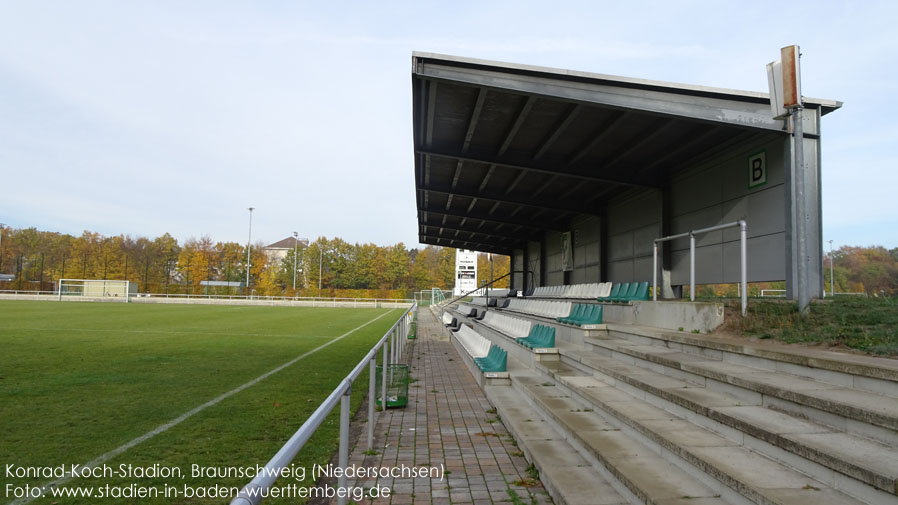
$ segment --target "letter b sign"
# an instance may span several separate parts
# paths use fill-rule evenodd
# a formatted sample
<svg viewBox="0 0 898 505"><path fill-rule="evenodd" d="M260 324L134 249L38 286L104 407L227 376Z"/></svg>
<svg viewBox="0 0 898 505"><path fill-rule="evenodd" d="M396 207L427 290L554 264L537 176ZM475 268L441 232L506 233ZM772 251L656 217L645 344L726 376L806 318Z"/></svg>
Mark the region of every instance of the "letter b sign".
<svg viewBox="0 0 898 505"><path fill-rule="evenodd" d="M766 184L767 180L766 152L762 152L753 155L748 158L748 171L749 179L748 188L751 189Z"/></svg>

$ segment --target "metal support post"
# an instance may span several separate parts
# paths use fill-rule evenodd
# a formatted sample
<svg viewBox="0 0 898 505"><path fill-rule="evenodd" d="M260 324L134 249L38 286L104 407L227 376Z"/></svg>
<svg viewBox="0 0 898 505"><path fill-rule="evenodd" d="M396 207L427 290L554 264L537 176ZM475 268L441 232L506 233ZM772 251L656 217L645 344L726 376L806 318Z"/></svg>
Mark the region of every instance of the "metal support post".
<svg viewBox="0 0 898 505"><path fill-rule="evenodd" d="M794 162L796 207L797 257L798 255L797 270L798 297L799 313L806 314L810 301L810 290L809 281L807 232L808 228L808 217L806 195L806 173L804 164L803 145L803 134L802 111L800 107L795 109L792 115Z"/></svg>
<svg viewBox="0 0 898 505"><path fill-rule="evenodd" d="M367 448L369 450L373 450L374 438L375 412L376 394L376 375L375 371L376 365L376 355L369 360L369 389L368 396L369 400L368 411Z"/></svg>
<svg viewBox="0 0 898 505"><path fill-rule="evenodd" d="M351 392L351 382L344 392L341 399L340 422L340 436L339 441L338 464L339 468L344 469L348 468L349 450L349 432L350 414ZM338 477L337 486L340 490L346 488L346 479L345 472L341 472ZM345 494L338 494L338 505L346 505L347 501Z"/></svg>
<svg viewBox="0 0 898 505"><path fill-rule="evenodd" d="M658 244L656 240L653 244L653 301L657 301L657 293L658 261Z"/></svg>
<svg viewBox="0 0 898 505"><path fill-rule="evenodd" d="M381 377L382 381L381 402L381 407L382 411L386 411L387 385L388 355L388 338L384 339L383 352L383 363Z"/></svg>
<svg viewBox="0 0 898 505"><path fill-rule="evenodd" d="M741 269L741 302L742 316L745 317L747 312L747 231L747 224L744 220L740 220L739 225L740 223Z"/></svg>
<svg viewBox="0 0 898 505"><path fill-rule="evenodd" d="M690 300L693 301L695 300L695 234L691 232L689 233L690 240Z"/></svg>

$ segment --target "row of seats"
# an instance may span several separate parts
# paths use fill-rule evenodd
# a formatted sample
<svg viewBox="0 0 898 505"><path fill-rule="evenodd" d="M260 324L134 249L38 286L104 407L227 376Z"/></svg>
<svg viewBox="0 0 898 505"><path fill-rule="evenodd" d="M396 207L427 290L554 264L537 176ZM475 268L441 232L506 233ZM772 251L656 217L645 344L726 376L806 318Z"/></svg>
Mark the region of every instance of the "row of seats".
<svg viewBox="0 0 898 505"><path fill-rule="evenodd" d="M606 282L604 283L596 283L553 286L543 286L535 288L531 296L542 298L564 298L587 299L594 299L609 296L612 290L612 282Z"/></svg>
<svg viewBox="0 0 898 505"><path fill-rule="evenodd" d="M530 334L532 322L528 320L513 317L492 311L488 311L483 319L483 323L515 339L525 337Z"/></svg>
<svg viewBox="0 0 898 505"><path fill-rule="evenodd" d="M467 317L473 317L477 315L477 308L468 304L459 303L456 310L463 315Z"/></svg>
<svg viewBox="0 0 898 505"><path fill-rule="evenodd" d="M510 299L506 308L512 310L554 319L559 317L563 317L570 314L572 307L572 303L564 301L535 300L519 299Z"/></svg>
<svg viewBox="0 0 898 505"><path fill-rule="evenodd" d="M455 335L462 346L474 360L475 364L484 372L503 372L507 370L507 352L497 346L492 344L488 339L482 336L469 326L462 325Z"/></svg>
<svg viewBox="0 0 898 505"><path fill-rule="evenodd" d="M555 346L555 328L538 324L533 326L528 336L516 339L517 342L531 349L538 348L550 348Z"/></svg>
<svg viewBox="0 0 898 505"><path fill-rule="evenodd" d="M644 301L649 299L649 282L623 283L615 283L607 282L600 283L552 286L544 286L532 288L526 293L526 297L545 298L594 299L603 302L619 302Z"/></svg>
<svg viewBox="0 0 898 505"><path fill-rule="evenodd" d="M640 300L649 300L649 282L643 282L641 283L621 283L615 284L607 296L598 298L598 301L605 302L619 302L623 303Z"/></svg>
<svg viewBox="0 0 898 505"><path fill-rule="evenodd" d="M603 305L599 304L575 304L569 316L556 318L558 322L579 326L591 324L602 324L603 312Z"/></svg>
<svg viewBox="0 0 898 505"><path fill-rule="evenodd" d="M470 327L466 325L462 325L455 334L462 346L472 358L485 357L488 353L489 349L492 344L489 340L482 336Z"/></svg>
<svg viewBox="0 0 898 505"><path fill-rule="evenodd" d="M487 301L486 297L473 297L470 303L474 305L485 307L487 305Z"/></svg>

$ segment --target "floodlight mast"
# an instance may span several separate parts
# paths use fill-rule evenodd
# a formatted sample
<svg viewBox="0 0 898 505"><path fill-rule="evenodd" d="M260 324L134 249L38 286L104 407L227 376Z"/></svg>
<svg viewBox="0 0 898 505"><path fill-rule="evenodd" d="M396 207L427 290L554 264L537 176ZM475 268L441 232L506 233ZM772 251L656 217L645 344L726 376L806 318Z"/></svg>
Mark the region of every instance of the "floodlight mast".
<svg viewBox="0 0 898 505"><path fill-rule="evenodd" d="M247 292L248 294L250 280L251 260L251 241L252 219L252 213L255 207L249 207L249 234L247 246L247 264L246 279L245 296Z"/></svg>
<svg viewBox="0 0 898 505"><path fill-rule="evenodd" d="M0 223L0 273L2 273L2 231L5 225L7 224L3 223Z"/></svg>

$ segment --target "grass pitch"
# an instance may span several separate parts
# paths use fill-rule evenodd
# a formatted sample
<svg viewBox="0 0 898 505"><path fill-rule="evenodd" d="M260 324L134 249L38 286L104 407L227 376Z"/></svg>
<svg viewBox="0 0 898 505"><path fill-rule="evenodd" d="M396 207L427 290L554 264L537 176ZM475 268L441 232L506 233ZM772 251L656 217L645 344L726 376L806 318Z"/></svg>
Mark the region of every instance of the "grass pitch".
<svg viewBox="0 0 898 505"><path fill-rule="evenodd" d="M191 478L190 465L230 467L264 464L397 319L403 310L275 307L166 305L0 301L0 462L22 468L41 468L84 464L321 345L362 326L344 338L106 461L114 469L125 463L141 468L157 465L184 469L185 478L104 477L72 480L67 486L113 486L216 485L241 487L248 478ZM300 454L294 464L306 468L328 460L336 448L337 420L333 414ZM165 503L223 503L229 499L158 497L126 502ZM32 503L118 503L124 500L43 496ZM10 476L0 467L2 486L44 485L52 479ZM367 390L367 373L363 373L354 388L353 403L357 407ZM4 504L16 498L7 494Z"/></svg>

